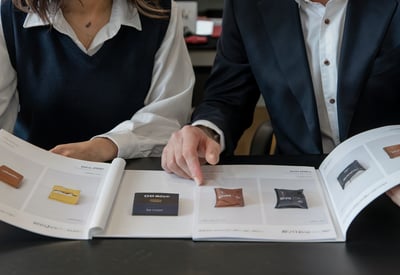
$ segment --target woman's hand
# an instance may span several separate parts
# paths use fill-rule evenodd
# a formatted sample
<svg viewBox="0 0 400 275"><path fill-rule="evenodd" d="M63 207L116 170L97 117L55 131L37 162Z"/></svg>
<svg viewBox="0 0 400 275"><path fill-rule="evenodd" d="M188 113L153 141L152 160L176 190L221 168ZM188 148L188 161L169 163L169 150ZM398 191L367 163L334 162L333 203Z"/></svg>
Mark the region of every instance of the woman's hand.
<svg viewBox="0 0 400 275"><path fill-rule="evenodd" d="M50 152L73 158L91 161L103 162L111 160L115 158L118 153L118 149L115 143L109 139L105 138L99 137L87 141L65 144L58 145L51 149Z"/></svg>
<svg viewBox="0 0 400 275"><path fill-rule="evenodd" d="M399 206L400 206L400 185L397 185L385 193L391 198L391 199L393 202Z"/></svg>

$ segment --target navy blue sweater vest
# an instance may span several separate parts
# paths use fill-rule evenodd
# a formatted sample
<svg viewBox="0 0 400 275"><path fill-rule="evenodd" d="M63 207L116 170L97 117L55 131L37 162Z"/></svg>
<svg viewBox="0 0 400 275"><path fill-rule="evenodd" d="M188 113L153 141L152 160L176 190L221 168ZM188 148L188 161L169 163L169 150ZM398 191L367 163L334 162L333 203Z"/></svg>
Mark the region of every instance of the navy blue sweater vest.
<svg viewBox="0 0 400 275"><path fill-rule="evenodd" d="M20 108L15 129L15 134L28 141L45 149L49 149L58 144L82 141L89 139L93 136L107 132L124 120L128 120L144 105L144 101L151 83L155 55L163 40L170 20L164 19L152 19L141 16L142 32L130 27L123 26L115 37L105 42L102 48L93 56L88 56L79 49L69 37L60 33L48 26L23 29L23 24L26 14L16 9L9 0L3 2L1 10L4 33L11 62L17 73ZM170 0L163 1L163 8L170 8Z"/></svg>

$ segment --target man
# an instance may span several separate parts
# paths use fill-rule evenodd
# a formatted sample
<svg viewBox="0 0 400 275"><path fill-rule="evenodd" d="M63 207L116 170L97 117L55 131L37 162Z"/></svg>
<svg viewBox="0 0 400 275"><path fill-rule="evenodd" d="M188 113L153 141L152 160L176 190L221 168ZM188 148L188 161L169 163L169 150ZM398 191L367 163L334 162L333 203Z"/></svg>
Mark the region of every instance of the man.
<svg viewBox="0 0 400 275"><path fill-rule="evenodd" d="M357 133L380 126L400 123L400 4L400 0L330 0L324 1L308 0L225 0L223 31L218 46L216 59L207 86L204 100L196 109L192 117L193 124L173 134L163 153L162 164L165 171L187 178L192 178L200 185L203 180L200 165L203 161L214 164L218 162L220 152L232 153L244 129L250 126L255 105L261 92L268 110L277 140L278 152L282 154L316 154L327 153L345 139ZM400 192L393 190L392 199Z"/></svg>

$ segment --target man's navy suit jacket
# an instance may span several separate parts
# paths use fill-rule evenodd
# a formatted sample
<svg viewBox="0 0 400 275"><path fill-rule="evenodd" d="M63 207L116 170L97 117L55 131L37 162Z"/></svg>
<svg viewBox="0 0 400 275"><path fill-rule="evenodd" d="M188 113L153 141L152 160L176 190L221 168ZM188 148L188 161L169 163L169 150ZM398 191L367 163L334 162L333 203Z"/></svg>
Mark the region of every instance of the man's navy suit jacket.
<svg viewBox="0 0 400 275"><path fill-rule="evenodd" d="M219 40L216 57L212 72L206 86L204 100L193 113L193 120L204 119L212 121L225 132L226 152L233 152L237 142L244 130L251 125L255 105L261 93L263 97L276 135L279 152L285 154L322 154L322 143L314 93L303 36L298 5L295 0L226 0L223 15L222 35ZM380 126L400 123L400 0L349 0L347 10L338 68L337 102L340 137L341 141L359 132Z"/></svg>

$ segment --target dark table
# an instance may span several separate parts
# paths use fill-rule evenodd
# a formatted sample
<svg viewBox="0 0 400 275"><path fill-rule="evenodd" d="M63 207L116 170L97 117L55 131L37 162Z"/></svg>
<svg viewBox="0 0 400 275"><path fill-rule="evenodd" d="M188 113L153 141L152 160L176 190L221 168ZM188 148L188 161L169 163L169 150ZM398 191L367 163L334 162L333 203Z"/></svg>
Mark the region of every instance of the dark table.
<svg viewBox="0 0 400 275"><path fill-rule="evenodd" d="M112 275L125 274L137 274L141 275L156 274L190 275L233 274L249 275L254 274L317 274L321 275L330 274L383 274L400 274L400 209L391 202L386 196L382 195L361 212L353 222L347 234L347 243L273 243L229 242L195 242L189 239L95 239L87 241L62 240L45 237L28 232L0 222L0 275L61 274L108 274ZM237 163L306 165L318 167L322 157L318 156L300 157L235 157L223 159L222 163L227 164ZM156 158L129 160L127 169L160 169L160 160Z"/></svg>

